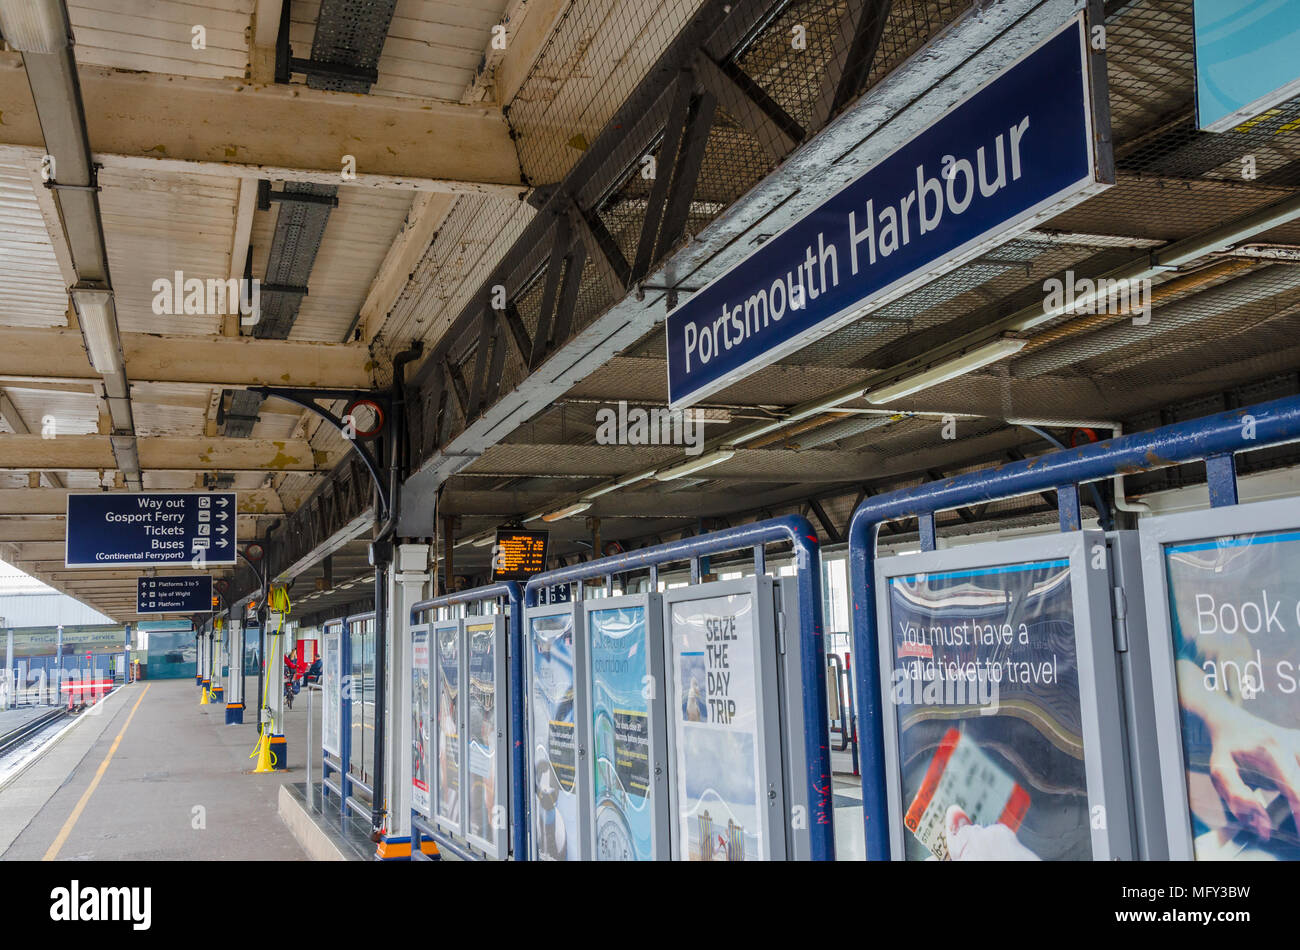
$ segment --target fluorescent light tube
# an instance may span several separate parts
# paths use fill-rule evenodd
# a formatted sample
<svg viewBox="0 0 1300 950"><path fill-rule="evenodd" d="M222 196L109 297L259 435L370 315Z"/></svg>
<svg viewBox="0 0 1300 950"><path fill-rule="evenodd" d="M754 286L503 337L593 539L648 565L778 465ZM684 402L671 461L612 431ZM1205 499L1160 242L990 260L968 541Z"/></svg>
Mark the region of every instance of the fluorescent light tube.
<svg viewBox="0 0 1300 950"><path fill-rule="evenodd" d="M95 371L104 375L114 375L122 369L121 352L112 291L104 288L72 287L70 293L76 311L90 361Z"/></svg>
<svg viewBox="0 0 1300 950"><path fill-rule="evenodd" d="M1026 344L1025 340L1011 339L999 339L969 351L924 371L885 386L870 390L865 393L865 399L874 404L886 403L943 383L998 361L1021 350Z"/></svg>
<svg viewBox="0 0 1300 950"><path fill-rule="evenodd" d="M472 541L471 545L476 548L480 548L485 547L495 542L495 531L493 533Z"/></svg>
<svg viewBox="0 0 1300 950"><path fill-rule="evenodd" d="M735 453L735 448L723 448L704 454L697 458L655 473L655 478L660 481L667 481L686 476L731 459Z"/></svg>
<svg viewBox="0 0 1300 950"><path fill-rule="evenodd" d="M615 482L594 489L584 494L584 499L591 500L619 489L623 488L650 477L652 473L642 472L634 475L625 477Z"/></svg>
<svg viewBox="0 0 1300 950"><path fill-rule="evenodd" d="M548 513L541 516L541 520L549 523L563 519L587 511L591 506L591 502L578 502L562 508Z"/></svg>
<svg viewBox="0 0 1300 950"><path fill-rule="evenodd" d="M64 3L60 0L0 0L0 32L13 48L24 53L53 53L71 46L69 26L64 14Z"/></svg>

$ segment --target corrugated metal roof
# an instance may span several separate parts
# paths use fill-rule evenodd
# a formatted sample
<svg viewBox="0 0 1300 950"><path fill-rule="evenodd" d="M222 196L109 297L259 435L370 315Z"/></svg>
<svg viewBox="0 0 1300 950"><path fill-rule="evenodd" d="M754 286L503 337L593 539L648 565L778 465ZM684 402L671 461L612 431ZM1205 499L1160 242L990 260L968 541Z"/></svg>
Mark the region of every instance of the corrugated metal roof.
<svg viewBox="0 0 1300 950"><path fill-rule="evenodd" d="M5 290L0 296L0 324L31 327L62 326L67 324L68 297L49 234L38 204L32 170L20 164L0 163L0 284Z"/></svg>

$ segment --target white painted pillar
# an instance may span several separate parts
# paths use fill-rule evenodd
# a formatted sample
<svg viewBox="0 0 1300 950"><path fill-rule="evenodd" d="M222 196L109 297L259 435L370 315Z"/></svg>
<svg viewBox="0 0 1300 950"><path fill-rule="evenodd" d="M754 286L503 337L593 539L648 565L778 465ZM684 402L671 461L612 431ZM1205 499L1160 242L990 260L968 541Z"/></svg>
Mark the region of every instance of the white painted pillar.
<svg viewBox="0 0 1300 950"><path fill-rule="evenodd" d="M412 730L411 682L413 673L412 664L410 607L425 597L430 578L429 569L430 546L421 544L396 545L393 568L389 573L387 597L389 606L388 654L386 744L386 769L385 782L388 800L387 837L401 839L411 836Z"/></svg>

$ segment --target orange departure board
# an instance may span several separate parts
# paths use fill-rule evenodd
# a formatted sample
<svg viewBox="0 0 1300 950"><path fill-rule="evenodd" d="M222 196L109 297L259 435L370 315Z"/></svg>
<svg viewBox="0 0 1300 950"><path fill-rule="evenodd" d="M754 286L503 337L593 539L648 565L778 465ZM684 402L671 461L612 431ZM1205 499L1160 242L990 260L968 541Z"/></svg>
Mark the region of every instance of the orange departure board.
<svg viewBox="0 0 1300 950"><path fill-rule="evenodd" d="M493 552L493 581L506 580L524 581L545 569L548 532L510 529L498 529Z"/></svg>

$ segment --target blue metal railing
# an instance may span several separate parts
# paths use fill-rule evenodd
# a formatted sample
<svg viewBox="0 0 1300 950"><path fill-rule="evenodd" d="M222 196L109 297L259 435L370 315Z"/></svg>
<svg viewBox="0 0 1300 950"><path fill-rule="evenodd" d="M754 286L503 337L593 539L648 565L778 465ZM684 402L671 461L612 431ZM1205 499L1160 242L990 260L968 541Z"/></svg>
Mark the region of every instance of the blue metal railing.
<svg viewBox="0 0 1300 950"><path fill-rule="evenodd" d="M889 839L880 661L874 570L876 540L880 525L887 520L918 517L923 549L933 550L935 541L934 512L1053 489L1058 492L1061 530L1075 530L1081 525L1077 485L1091 481L1205 459L1211 504L1216 507L1238 503L1234 453L1300 439L1300 397L1289 397L1254 406L1011 463L881 495L866 500L854 510L849 531L850 570L853 613L853 644L857 657L856 672L866 855L869 860L889 858Z"/></svg>
<svg viewBox="0 0 1300 950"><path fill-rule="evenodd" d="M827 705L823 640L821 573L818 539L814 527L801 516L787 516L633 551L535 575L525 585L525 607L537 606L539 589L603 576L609 590L614 575L649 568L651 590L657 587L659 564L690 560L692 582L698 583L701 575L700 559L709 555L753 547L756 574L766 573L764 544L789 540L796 556L799 609L799 635L803 641L800 676L805 748L807 752L806 776L811 814L810 829L810 857L814 860L835 860L830 756L827 735Z"/></svg>
<svg viewBox="0 0 1300 950"><path fill-rule="evenodd" d="M523 669L522 662L522 595L518 584L512 581L491 584L465 591L452 593L416 603L411 608L410 617L412 624L416 623L418 614L448 606L497 600L503 597L509 609L508 636L510 655L509 678L509 706L511 718L511 778L512 852L515 860L527 860L526 778L525 773ZM463 858L471 859L472 855L463 844L453 840L413 812L412 819L412 855L419 851L419 834L432 838L438 845Z"/></svg>

